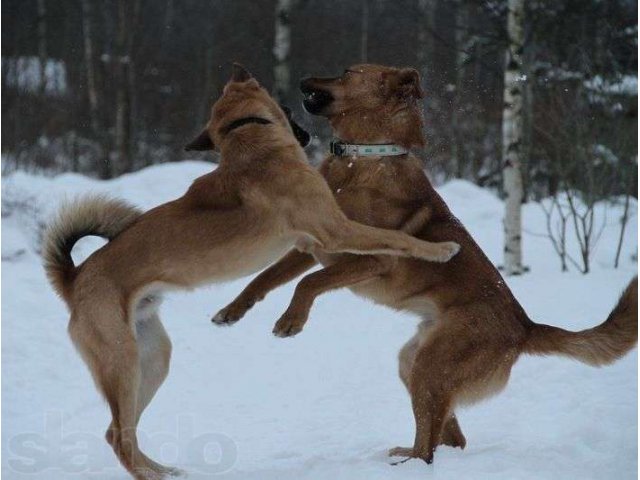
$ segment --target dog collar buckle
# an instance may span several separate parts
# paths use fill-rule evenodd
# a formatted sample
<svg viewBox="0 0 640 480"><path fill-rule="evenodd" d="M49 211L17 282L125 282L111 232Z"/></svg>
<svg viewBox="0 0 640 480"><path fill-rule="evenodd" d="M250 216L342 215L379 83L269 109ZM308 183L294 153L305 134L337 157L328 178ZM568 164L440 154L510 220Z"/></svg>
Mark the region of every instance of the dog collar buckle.
<svg viewBox="0 0 640 480"><path fill-rule="evenodd" d="M335 141L331 141L330 144L330 153L335 156L341 156L345 155L345 151L344 144Z"/></svg>

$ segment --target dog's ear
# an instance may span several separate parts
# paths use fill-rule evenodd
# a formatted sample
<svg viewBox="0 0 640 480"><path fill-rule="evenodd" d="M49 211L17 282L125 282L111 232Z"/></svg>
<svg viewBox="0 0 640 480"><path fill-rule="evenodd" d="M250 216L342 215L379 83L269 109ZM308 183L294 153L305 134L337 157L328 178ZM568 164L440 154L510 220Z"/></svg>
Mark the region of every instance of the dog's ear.
<svg viewBox="0 0 640 480"><path fill-rule="evenodd" d="M291 110L286 106L281 104L280 106L286 116L291 127L295 137L302 147L306 147L309 143L311 138L309 133L293 120L293 116Z"/></svg>
<svg viewBox="0 0 640 480"><path fill-rule="evenodd" d="M391 72L383 74L383 84L388 96L396 96L403 99L420 99L424 97L424 93L420 84L420 76L417 70L410 68L405 68L395 72Z"/></svg>
<svg viewBox="0 0 640 480"><path fill-rule="evenodd" d="M189 143L184 147L184 151L204 151L213 150L214 146L206 127L204 130Z"/></svg>
<svg viewBox="0 0 640 480"><path fill-rule="evenodd" d="M250 72L240 64L235 62L232 65L232 70L231 81L236 82L244 82L249 80L253 78Z"/></svg>
<svg viewBox="0 0 640 480"><path fill-rule="evenodd" d="M303 148L307 146L310 142L311 137L309 133L305 130L292 119L289 119L289 122L293 131L295 137Z"/></svg>
<svg viewBox="0 0 640 480"><path fill-rule="evenodd" d="M424 92L421 86L420 76L418 70L411 68L403 68L398 75L398 92L402 97L407 98L412 97L416 99L420 99L424 98Z"/></svg>

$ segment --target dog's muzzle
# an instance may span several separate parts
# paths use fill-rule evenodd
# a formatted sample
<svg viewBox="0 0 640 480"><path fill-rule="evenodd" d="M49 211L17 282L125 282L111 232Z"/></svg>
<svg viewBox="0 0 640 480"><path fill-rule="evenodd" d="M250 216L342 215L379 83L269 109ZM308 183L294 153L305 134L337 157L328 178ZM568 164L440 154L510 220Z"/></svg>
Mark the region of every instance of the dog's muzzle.
<svg viewBox="0 0 640 480"><path fill-rule="evenodd" d="M334 98L332 94L328 91L309 84L314 80L312 79L305 79L301 81L300 88L303 95L303 104L304 108L309 114L320 115L326 107L333 102Z"/></svg>

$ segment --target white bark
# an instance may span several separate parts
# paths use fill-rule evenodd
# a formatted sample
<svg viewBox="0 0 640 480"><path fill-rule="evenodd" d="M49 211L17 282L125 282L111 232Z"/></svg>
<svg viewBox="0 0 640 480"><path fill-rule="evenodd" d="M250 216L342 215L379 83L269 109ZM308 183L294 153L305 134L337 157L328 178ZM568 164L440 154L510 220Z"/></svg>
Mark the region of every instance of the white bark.
<svg viewBox="0 0 640 480"><path fill-rule="evenodd" d="M509 0L508 5L509 9L507 26L509 41L504 80L504 104L502 128L503 144L503 185L506 196L504 224L505 245L504 250L504 270L507 275L517 275L523 273L522 256L522 249L521 208L523 197L523 185L521 172L523 125L523 90L525 78L523 66L524 18L524 0Z"/></svg>
<svg viewBox="0 0 640 480"><path fill-rule="evenodd" d="M290 16L293 0L277 0L275 14L275 35L273 53L275 58L274 73L274 89L275 97L281 101L285 100L290 91L290 58L291 36Z"/></svg>

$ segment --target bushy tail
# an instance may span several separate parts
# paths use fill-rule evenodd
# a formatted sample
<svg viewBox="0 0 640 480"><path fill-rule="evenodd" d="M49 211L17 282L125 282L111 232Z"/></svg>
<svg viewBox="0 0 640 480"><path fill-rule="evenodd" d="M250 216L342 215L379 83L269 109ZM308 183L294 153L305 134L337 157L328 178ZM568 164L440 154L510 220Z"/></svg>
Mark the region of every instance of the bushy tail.
<svg viewBox="0 0 640 480"><path fill-rule="evenodd" d="M90 235L100 236L110 240L129 226L141 215L141 211L123 201L111 199L103 196L91 196L79 198L62 206L57 216L50 224L46 230L43 239L43 257L44 267L49 280L56 292L68 303L70 293L77 271L71 256L71 251L76 242L82 237Z"/></svg>
<svg viewBox="0 0 640 480"><path fill-rule="evenodd" d="M637 277L632 280L623 293L615 307L604 322L596 327L578 332L572 332L548 325L534 324L524 349L525 353L541 355L556 354L567 356L593 366L601 366L609 364L623 356L637 344L638 334L638 310Z"/></svg>

